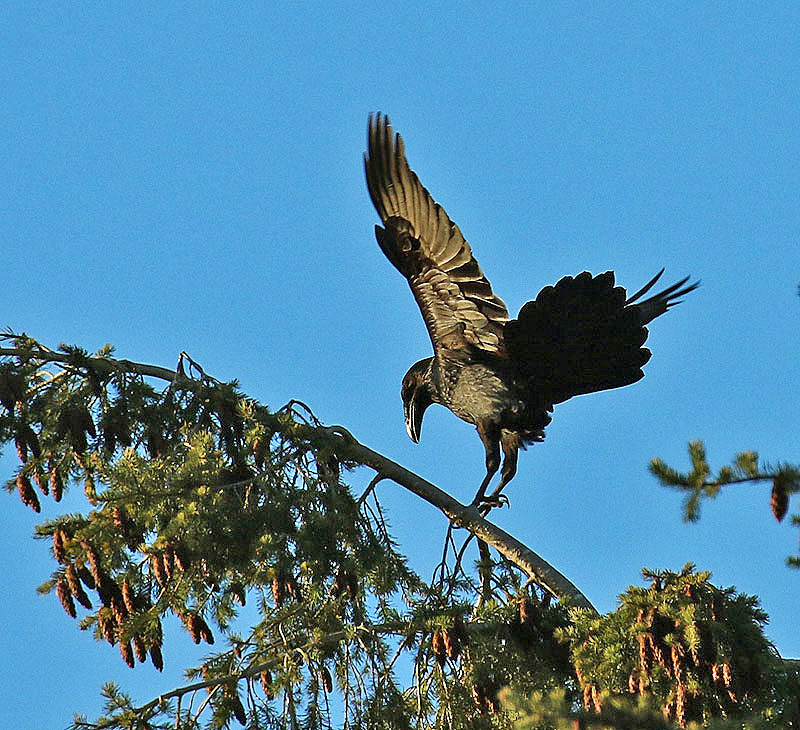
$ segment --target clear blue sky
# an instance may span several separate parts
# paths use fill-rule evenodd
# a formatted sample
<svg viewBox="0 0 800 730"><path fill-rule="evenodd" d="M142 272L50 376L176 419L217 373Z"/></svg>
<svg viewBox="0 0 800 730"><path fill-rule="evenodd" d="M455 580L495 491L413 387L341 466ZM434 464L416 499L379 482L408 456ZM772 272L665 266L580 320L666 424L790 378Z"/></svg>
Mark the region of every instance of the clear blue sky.
<svg viewBox="0 0 800 730"><path fill-rule="evenodd" d="M383 257L373 238L374 213L365 190L361 160L368 111L385 110L405 139L411 165L467 236L484 271L511 312L565 274L614 269L621 284L635 290L664 265L670 282L691 273L704 286L652 326L646 379L631 387L580 398L558 407L546 441L521 455L519 474L508 490L513 505L492 517L570 577L602 611L613 608L617 594L639 579L640 567L679 569L688 560L713 571L716 582L759 595L772 620L767 633L786 656L800 656L796 621L800 575L784 567L784 557L797 549L797 531L774 522L767 488L736 487L705 508L699 525L681 524L681 497L657 485L645 467L654 455L682 467L689 438L704 438L716 466L748 447L772 461L798 458L797 384L800 260L799 10L790 3L526 3L289 3L150 4L134 9L29 3L6 6L0 36L0 239L2 243L1 323L55 346L61 340L93 349L112 341L120 356L172 367L184 349L219 379L240 379L244 391L277 408L293 396L308 402L324 422L344 424L361 440L467 501L483 476L482 449L473 429L440 407L429 410L419 446L404 435L399 381L410 363L429 354L428 337L407 285ZM165 646L166 672L124 666L117 651L82 634L56 601L34 591L55 566L45 544L30 539L37 517L12 494L0 510L3 583L0 598L0 705L8 728L63 728L75 710L98 715L100 682L116 679L142 701L180 682L180 668L200 657L187 635L177 630ZM424 576L436 561L445 527L439 514L385 481L380 487L399 541ZM7 449L0 468L7 479L17 457ZM45 499L43 518L57 514L54 502Z"/></svg>

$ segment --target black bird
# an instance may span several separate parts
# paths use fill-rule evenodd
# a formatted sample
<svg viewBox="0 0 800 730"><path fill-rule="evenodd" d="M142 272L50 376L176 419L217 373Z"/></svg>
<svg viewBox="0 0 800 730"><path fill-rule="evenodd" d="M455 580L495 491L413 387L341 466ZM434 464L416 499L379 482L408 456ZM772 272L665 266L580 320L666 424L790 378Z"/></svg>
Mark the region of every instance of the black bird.
<svg viewBox="0 0 800 730"><path fill-rule="evenodd" d="M522 308L516 320L510 320L504 301L494 294L459 228L433 199L406 162L402 137L393 133L388 117L379 113L368 118L368 150L364 157L368 190L384 227L375 226L376 239L387 258L406 278L420 308L432 342L434 355L412 365L403 379L401 392L408 436L417 443L425 410L434 402L445 406L460 418L475 425L486 451L486 474L473 503L493 502L516 473L519 447L542 440L554 406L574 396L629 385L643 377L642 367L652 355L643 345L648 333L645 325L698 286L687 277L659 293L642 300L662 275L663 269L633 296L615 284L613 270L594 276L588 272L562 278L555 286L548 286ZM486 488L500 466L500 446L504 454L500 483L487 500Z"/></svg>

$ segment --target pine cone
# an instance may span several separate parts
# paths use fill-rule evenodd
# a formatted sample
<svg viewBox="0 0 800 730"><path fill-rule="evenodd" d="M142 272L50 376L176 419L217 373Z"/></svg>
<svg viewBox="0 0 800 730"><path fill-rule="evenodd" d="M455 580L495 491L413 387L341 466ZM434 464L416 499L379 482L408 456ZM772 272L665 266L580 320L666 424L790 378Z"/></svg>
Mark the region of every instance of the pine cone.
<svg viewBox="0 0 800 730"><path fill-rule="evenodd" d="M112 594L110 597L110 606L114 620L117 626L122 627L127 619L127 611L120 596Z"/></svg>
<svg viewBox="0 0 800 730"><path fill-rule="evenodd" d="M443 633L438 630L433 633L432 640L432 651L439 665L443 667L447 658L447 652Z"/></svg>
<svg viewBox="0 0 800 730"><path fill-rule="evenodd" d="M64 532L61 528L55 528L53 535L53 553L56 560L62 564L66 562L66 536Z"/></svg>
<svg viewBox="0 0 800 730"><path fill-rule="evenodd" d="M31 484L29 477L22 472L18 473L16 482L18 491L21 499L24 504L32 508L35 512L39 513L41 510L40 504L37 496Z"/></svg>
<svg viewBox="0 0 800 730"><path fill-rule="evenodd" d="M265 440L261 438L256 438L253 443L253 453L255 465L260 469L263 469L267 449L267 445Z"/></svg>
<svg viewBox="0 0 800 730"><path fill-rule="evenodd" d="M77 572L82 582L90 589L96 589L96 583L92 575L85 565L79 563L76 567Z"/></svg>
<svg viewBox="0 0 800 730"><path fill-rule="evenodd" d="M136 612L136 598L134 593L127 578L124 578L121 587L121 593L124 605L128 613L132 614Z"/></svg>
<svg viewBox="0 0 800 730"><path fill-rule="evenodd" d="M164 587L168 581L161 554L159 553L155 553L150 555L150 566L151 572L160 586Z"/></svg>
<svg viewBox="0 0 800 730"><path fill-rule="evenodd" d="M685 683L679 683L676 690L675 709L675 718L678 724L682 727L686 727L686 701L687 689Z"/></svg>
<svg viewBox="0 0 800 730"><path fill-rule="evenodd" d="M774 477L771 495L771 506L772 512L777 521L781 522L787 513L789 501L789 494L785 482L778 477Z"/></svg>
<svg viewBox="0 0 800 730"><path fill-rule="evenodd" d="M283 603L285 599L285 582L277 575L273 577L272 584L272 589L273 599L276 607L280 607Z"/></svg>
<svg viewBox="0 0 800 730"><path fill-rule="evenodd" d="M323 665L320 670L320 678L324 689L326 693L331 693L333 689L332 677L327 667Z"/></svg>
<svg viewBox="0 0 800 730"><path fill-rule="evenodd" d="M120 640L119 647L120 645L120 652L125 663L131 668L135 668L135 662L133 652L130 641L124 641Z"/></svg>
<svg viewBox="0 0 800 730"><path fill-rule="evenodd" d="M72 618L76 618L76 610L72 595L69 590L66 580L62 578L58 582L56 586L56 593L64 609Z"/></svg>
<svg viewBox="0 0 800 730"><path fill-rule="evenodd" d="M681 686L684 682L685 676L684 672L683 659L685 655L685 650L682 644L676 643L671 648L671 654L672 672L676 682Z"/></svg>
<svg viewBox="0 0 800 730"><path fill-rule="evenodd" d="M199 615L192 613L188 613L184 618L184 623L195 644L199 644L201 640L201 632L199 624Z"/></svg>
<svg viewBox="0 0 800 730"><path fill-rule="evenodd" d="M23 464L27 463L28 457L28 452L27 443L23 436L18 432L15 438L15 444L18 457Z"/></svg>
<svg viewBox="0 0 800 730"><path fill-rule="evenodd" d="M80 543L84 551L89 564L89 569L97 587L103 584L104 576L98 555L92 545L85 540Z"/></svg>
<svg viewBox="0 0 800 730"><path fill-rule="evenodd" d="M35 465L33 475L34 481L41 492L45 496L49 494L49 490L48 483L43 474L39 466Z"/></svg>
<svg viewBox="0 0 800 730"><path fill-rule="evenodd" d="M215 642L213 635L210 628L203 618L198 615L197 617L199 626L200 636L202 640L206 641L207 644L213 645Z"/></svg>
<svg viewBox="0 0 800 730"><path fill-rule="evenodd" d="M163 671L163 658L160 646L158 645L154 645L150 647L150 655L153 666L159 671Z"/></svg>
<svg viewBox="0 0 800 730"><path fill-rule="evenodd" d="M56 468L52 468L50 475L50 490L52 491L53 497L56 502L60 502L63 495L63 481Z"/></svg>
<svg viewBox="0 0 800 730"><path fill-rule="evenodd" d="M267 699L270 700L274 699L274 691L272 685L272 676L269 670L266 670L261 672L260 678L263 691Z"/></svg>
<svg viewBox="0 0 800 730"><path fill-rule="evenodd" d="M174 565L174 550L171 545L172 544L167 543L162 554L162 560L164 572L168 579L172 577Z"/></svg>
<svg viewBox="0 0 800 730"><path fill-rule="evenodd" d="M296 581L293 577L287 579L285 586L285 592L294 600L298 602L302 602L303 598L299 587Z"/></svg>
<svg viewBox="0 0 800 730"><path fill-rule="evenodd" d="M147 658L147 650L143 638L138 634L134 634L132 638L133 640L133 647L136 658L140 663L144 663Z"/></svg>
<svg viewBox="0 0 800 730"><path fill-rule="evenodd" d="M486 691L484 686L479 684L474 684L472 688L472 695L474 703L479 710L481 714L485 714L488 708Z"/></svg>
<svg viewBox="0 0 800 730"><path fill-rule="evenodd" d="M97 615L97 619L100 630L103 636L108 643L113 646L116 642L115 627L114 621L107 609L101 609Z"/></svg>
<svg viewBox="0 0 800 730"><path fill-rule="evenodd" d="M65 575L70 591L74 597L85 609L92 609L92 604L88 596L84 590L77 572L73 564L67 564L65 571Z"/></svg>
<svg viewBox="0 0 800 730"><path fill-rule="evenodd" d="M454 630L445 630L443 633L444 644L447 657L454 661L457 660L461 650L459 638Z"/></svg>
<svg viewBox="0 0 800 730"><path fill-rule="evenodd" d="M234 694L231 701L233 714L239 723L245 727L247 724L247 717L245 709L238 694Z"/></svg>

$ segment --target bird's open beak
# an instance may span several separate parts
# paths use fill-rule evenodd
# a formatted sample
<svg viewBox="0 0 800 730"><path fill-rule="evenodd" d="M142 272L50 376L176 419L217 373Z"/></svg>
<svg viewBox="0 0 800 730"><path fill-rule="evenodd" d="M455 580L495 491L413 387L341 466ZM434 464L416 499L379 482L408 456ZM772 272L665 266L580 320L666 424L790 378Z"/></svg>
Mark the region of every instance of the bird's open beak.
<svg viewBox="0 0 800 730"><path fill-rule="evenodd" d="M421 424L425 408L414 396L408 403L404 404L406 430L409 437L414 443L418 443L421 429Z"/></svg>

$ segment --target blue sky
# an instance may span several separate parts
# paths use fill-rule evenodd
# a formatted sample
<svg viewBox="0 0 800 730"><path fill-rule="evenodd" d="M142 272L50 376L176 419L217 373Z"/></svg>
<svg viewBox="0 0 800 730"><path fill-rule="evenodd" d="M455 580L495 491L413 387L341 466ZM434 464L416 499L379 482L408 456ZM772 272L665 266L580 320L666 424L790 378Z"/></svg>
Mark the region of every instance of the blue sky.
<svg viewBox="0 0 800 730"><path fill-rule="evenodd" d="M564 275L615 269L618 282L634 291L663 266L667 283L692 273L704 286L651 327L648 377L631 387L574 399L558 407L546 441L521 456L519 473L508 489L512 507L492 517L569 576L602 611L647 567L679 569L688 560L714 572L714 581L759 595L772 620L767 633L786 656L800 656L796 611L800 575L784 567L784 557L797 549L797 531L773 521L767 487L733 486L690 527L680 522L681 496L658 486L645 467L654 455L683 467L687 440L702 437L715 466L747 448L772 461L797 459L797 384L800 260L800 133L799 10L790 4L479 3L291 4L141 4L134 8L21 3L6 8L0 35L0 237L3 241L0 322L54 346L62 340L92 349L112 341L120 356L171 367L184 349L220 380L238 378L245 392L274 407L299 397L326 423L346 425L357 438L467 501L483 475L483 450L472 428L439 407L428 412L419 446L405 436L398 389L407 365L430 353L428 337L407 285L381 254L371 232L377 220L366 193L361 162L368 112L384 110L404 137L411 166L465 233L482 268L511 312ZM55 600L34 592L54 567L46 545L30 539L37 517L11 495L0 512L3 586L0 596L0 700L7 728L64 727L75 710L98 715L100 682L114 679L143 701L180 682L180 669L200 657L187 635L177 630L165 647L166 673L125 667L116 651L80 632ZM430 575L446 528L439 514L385 481L380 487L397 537L422 575ZM7 448L0 471L10 477L17 457ZM45 499L44 518L58 513Z"/></svg>

